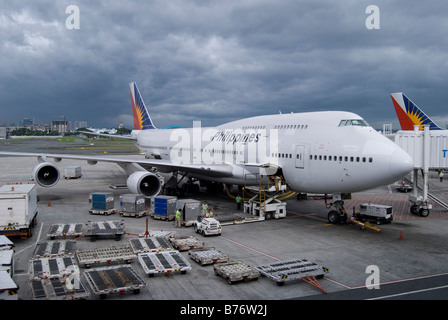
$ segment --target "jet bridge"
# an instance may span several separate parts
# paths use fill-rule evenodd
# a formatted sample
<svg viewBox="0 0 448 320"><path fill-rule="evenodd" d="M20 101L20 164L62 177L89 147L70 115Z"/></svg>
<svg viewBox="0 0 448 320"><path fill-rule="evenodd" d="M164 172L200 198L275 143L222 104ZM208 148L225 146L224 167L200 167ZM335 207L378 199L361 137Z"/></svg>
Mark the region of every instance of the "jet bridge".
<svg viewBox="0 0 448 320"><path fill-rule="evenodd" d="M432 206L427 201L431 196L428 192L428 172L431 170L443 170L448 169L448 130L429 130L429 126L424 126L424 130L420 131L418 126L414 126L414 131L399 131L394 135L392 139L413 158L414 163L413 178L413 193L409 196L409 200L414 204L411 207L411 212L424 217L428 216ZM423 194L418 196L418 174L421 170L423 177ZM439 203L448 210L448 205L439 199Z"/></svg>

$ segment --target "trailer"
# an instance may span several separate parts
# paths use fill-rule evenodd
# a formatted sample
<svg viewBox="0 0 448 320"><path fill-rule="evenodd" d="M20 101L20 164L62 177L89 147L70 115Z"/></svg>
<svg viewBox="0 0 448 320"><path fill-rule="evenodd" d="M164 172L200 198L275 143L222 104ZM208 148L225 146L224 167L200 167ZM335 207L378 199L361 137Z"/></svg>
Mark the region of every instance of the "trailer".
<svg viewBox="0 0 448 320"><path fill-rule="evenodd" d="M34 258L29 261L29 270L28 274L30 279L46 279L68 277L73 275L73 273L79 275L79 269L75 262L74 258L69 256L62 256L64 257L46 258Z"/></svg>
<svg viewBox="0 0 448 320"><path fill-rule="evenodd" d="M138 259L143 269L148 276L153 278L155 274L165 273L169 275L175 272L179 272L182 274L186 274L187 271L191 269L190 263L181 255L179 251L174 250L172 251L166 251L155 253L141 253L138 255Z"/></svg>
<svg viewBox="0 0 448 320"><path fill-rule="evenodd" d="M52 224L47 235L47 237L51 239L52 240L59 238L76 238L82 236L84 232L84 225L82 224L77 223L73 224Z"/></svg>
<svg viewBox="0 0 448 320"><path fill-rule="evenodd" d="M5 271L0 271L0 300L18 300L18 293L19 287L14 281L9 273Z"/></svg>
<svg viewBox="0 0 448 320"><path fill-rule="evenodd" d="M36 225L38 212L37 207L37 197L35 184L23 184L21 185L7 185L0 187L0 234L7 236L19 236L23 239L25 239L32 236L32 228Z"/></svg>
<svg viewBox="0 0 448 320"><path fill-rule="evenodd" d="M319 279L323 277L328 270L327 268L321 266L309 261L305 259L292 259L294 260L279 261L269 264L255 266L255 269L259 270L263 276L265 276L273 280L280 286L284 285L285 281L299 280L303 280L307 282L311 281L314 282L316 278ZM316 286L316 283L312 283L312 284ZM322 290L324 289L318 288Z"/></svg>
<svg viewBox="0 0 448 320"><path fill-rule="evenodd" d="M214 264L228 262L229 260L229 256L216 249L212 247L205 247L203 248L197 249L193 249L188 252L190 258L194 260L202 265Z"/></svg>
<svg viewBox="0 0 448 320"><path fill-rule="evenodd" d="M81 281L79 275L74 275L69 278L59 278L59 277L48 279L33 279L29 280L29 284L31 292L31 296L33 300L76 300L87 299L91 296L89 292ZM70 284L67 282L70 281Z"/></svg>
<svg viewBox="0 0 448 320"><path fill-rule="evenodd" d="M76 241L72 240L63 240L59 241L44 241L37 244L33 254L33 258L41 258L46 257L50 258L62 256L74 256L75 252L76 245Z"/></svg>
<svg viewBox="0 0 448 320"><path fill-rule="evenodd" d="M15 246L14 243L5 236L4 235L0 235L0 251L5 250L13 250Z"/></svg>
<svg viewBox="0 0 448 320"><path fill-rule="evenodd" d="M139 254L137 253L154 252L166 251L173 250L169 242L166 238L162 237L145 237L147 238L142 238L130 239L130 243L134 253Z"/></svg>
<svg viewBox="0 0 448 320"><path fill-rule="evenodd" d="M171 238L169 239L171 243L174 248L180 251L184 251L188 250L195 249L203 248L205 245L205 243L192 236L186 236L188 237L183 237Z"/></svg>
<svg viewBox="0 0 448 320"><path fill-rule="evenodd" d="M131 291L135 294L140 294L140 289L146 286L146 284L130 266L119 265L117 266L105 267L86 270L84 274L88 283L92 289L92 291L102 299L105 299L109 294L118 293L123 296L127 291Z"/></svg>
<svg viewBox="0 0 448 320"><path fill-rule="evenodd" d="M215 275L220 276L227 280L228 283L231 284L242 281L246 282L254 280L258 280L260 273L258 270L245 263L241 261L227 261L229 262L215 264L214 269Z"/></svg>
<svg viewBox="0 0 448 320"><path fill-rule="evenodd" d="M85 235L90 237L90 239L92 242L97 240L99 238L113 238L117 241L121 240L122 236L125 232L124 220L114 220L112 221L89 221L86 228Z"/></svg>
<svg viewBox="0 0 448 320"><path fill-rule="evenodd" d="M4 271L8 272L12 277L14 273L14 250L0 250L0 271Z"/></svg>
<svg viewBox="0 0 448 320"><path fill-rule="evenodd" d="M102 248L96 248L84 250L78 250L76 253L76 257L80 266L83 267L88 268L94 265L108 264L117 263L125 263L130 264L136 257L130 246L125 245L125 246L112 247Z"/></svg>

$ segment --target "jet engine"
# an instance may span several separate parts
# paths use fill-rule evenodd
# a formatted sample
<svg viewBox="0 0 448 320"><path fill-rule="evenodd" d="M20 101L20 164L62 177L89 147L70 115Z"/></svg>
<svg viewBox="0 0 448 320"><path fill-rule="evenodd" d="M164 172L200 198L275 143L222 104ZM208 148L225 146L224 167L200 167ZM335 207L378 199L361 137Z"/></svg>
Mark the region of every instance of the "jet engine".
<svg viewBox="0 0 448 320"><path fill-rule="evenodd" d="M127 182L127 186L131 193L142 194L148 197L153 197L159 194L164 183L163 177L162 177L157 174L145 171L138 171L133 173L128 177Z"/></svg>
<svg viewBox="0 0 448 320"><path fill-rule="evenodd" d="M35 166L33 170L33 175L34 179L40 186L47 187L51 187L55 185L56 185L59 180L60 176L59 170L52 164L48 162L42 162Z"/></svg>

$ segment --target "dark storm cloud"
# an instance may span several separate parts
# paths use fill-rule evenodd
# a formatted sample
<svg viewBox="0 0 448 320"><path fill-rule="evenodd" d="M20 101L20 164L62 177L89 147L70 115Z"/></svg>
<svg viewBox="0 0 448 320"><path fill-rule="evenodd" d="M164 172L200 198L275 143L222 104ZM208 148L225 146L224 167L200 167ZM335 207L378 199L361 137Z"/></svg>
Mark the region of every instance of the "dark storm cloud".
<svg viewBox="0 0 448 320"><path fill-rule="evenodd" d="M33 117L39 122L47 122L60 114L71 120L86 120L93 126L117 126L121 120L128 126L132 125L128 82L136 81L157 125L191 125L191 120L202 120L204 125L215 125L242 117L271 113L322 110L349 110L359 114L376 127L387 121L398 125L389 94L401 90L444 125L448 118L444 103L447 97L444 85L447 73L445 30L448 26L444 14L448 6L444 1L420 2L378 1L283 1L263 0L241 1L78 1L55 1L13 2L1 1L0 24L0 116L3 121L18 121L26 117ZM376 4L380 10L380 30L366 30L366 6ZM80 30L66 29L66 6L76 4L80 10Z"/></svg>

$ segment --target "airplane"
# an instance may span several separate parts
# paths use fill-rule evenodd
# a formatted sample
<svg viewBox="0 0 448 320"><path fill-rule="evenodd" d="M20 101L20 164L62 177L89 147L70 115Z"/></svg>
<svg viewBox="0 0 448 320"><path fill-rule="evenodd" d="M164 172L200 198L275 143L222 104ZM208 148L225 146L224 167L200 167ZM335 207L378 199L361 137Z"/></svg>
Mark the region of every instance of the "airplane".
<svg viewBox="0 0 448 320"><path fill-rule="evenodd" d="M429 130L444 130L438 126L415 104L405 95L401 92L396 93L391 94L392 101L396 111L400 124L402 130L414 130L414 125L419 125L419 130L423 130L424 125L429 125Z"/></svg>
<svg viewBox="0 0 448 320"><path fill-rule="evenodd" d="M58 168L47 160L51 158L58 162L64 159L84 160L93 165L100 161L117 163L127 174L127 186L130 192L152 197L160 193L165 182L163 174L171 174L170 180L177 182L178 174L192 182L206 182L245 186L257 186L268 183L272 177L281 177L292 191L304 193L331 194L334 201L328 207L334 206L335 210L329 211L328 220L332 223L344 223L347 219L347 214L343 206L343 194L364 190L393 183L413 170L413 159L401 148L375 130L360 116L351 112L331 111L265 115L236 120L214 127L201 127L200 122L194 122L192 128L182 128L160 129L155 126L135 82L129 84L134 122L134 129L128 139L132 139L144 155L140 160L121 157L5 152L0 152L0 156L36 156L39 162L33 169L34 180L43 187L53 187L60 177Z"/></svg>

